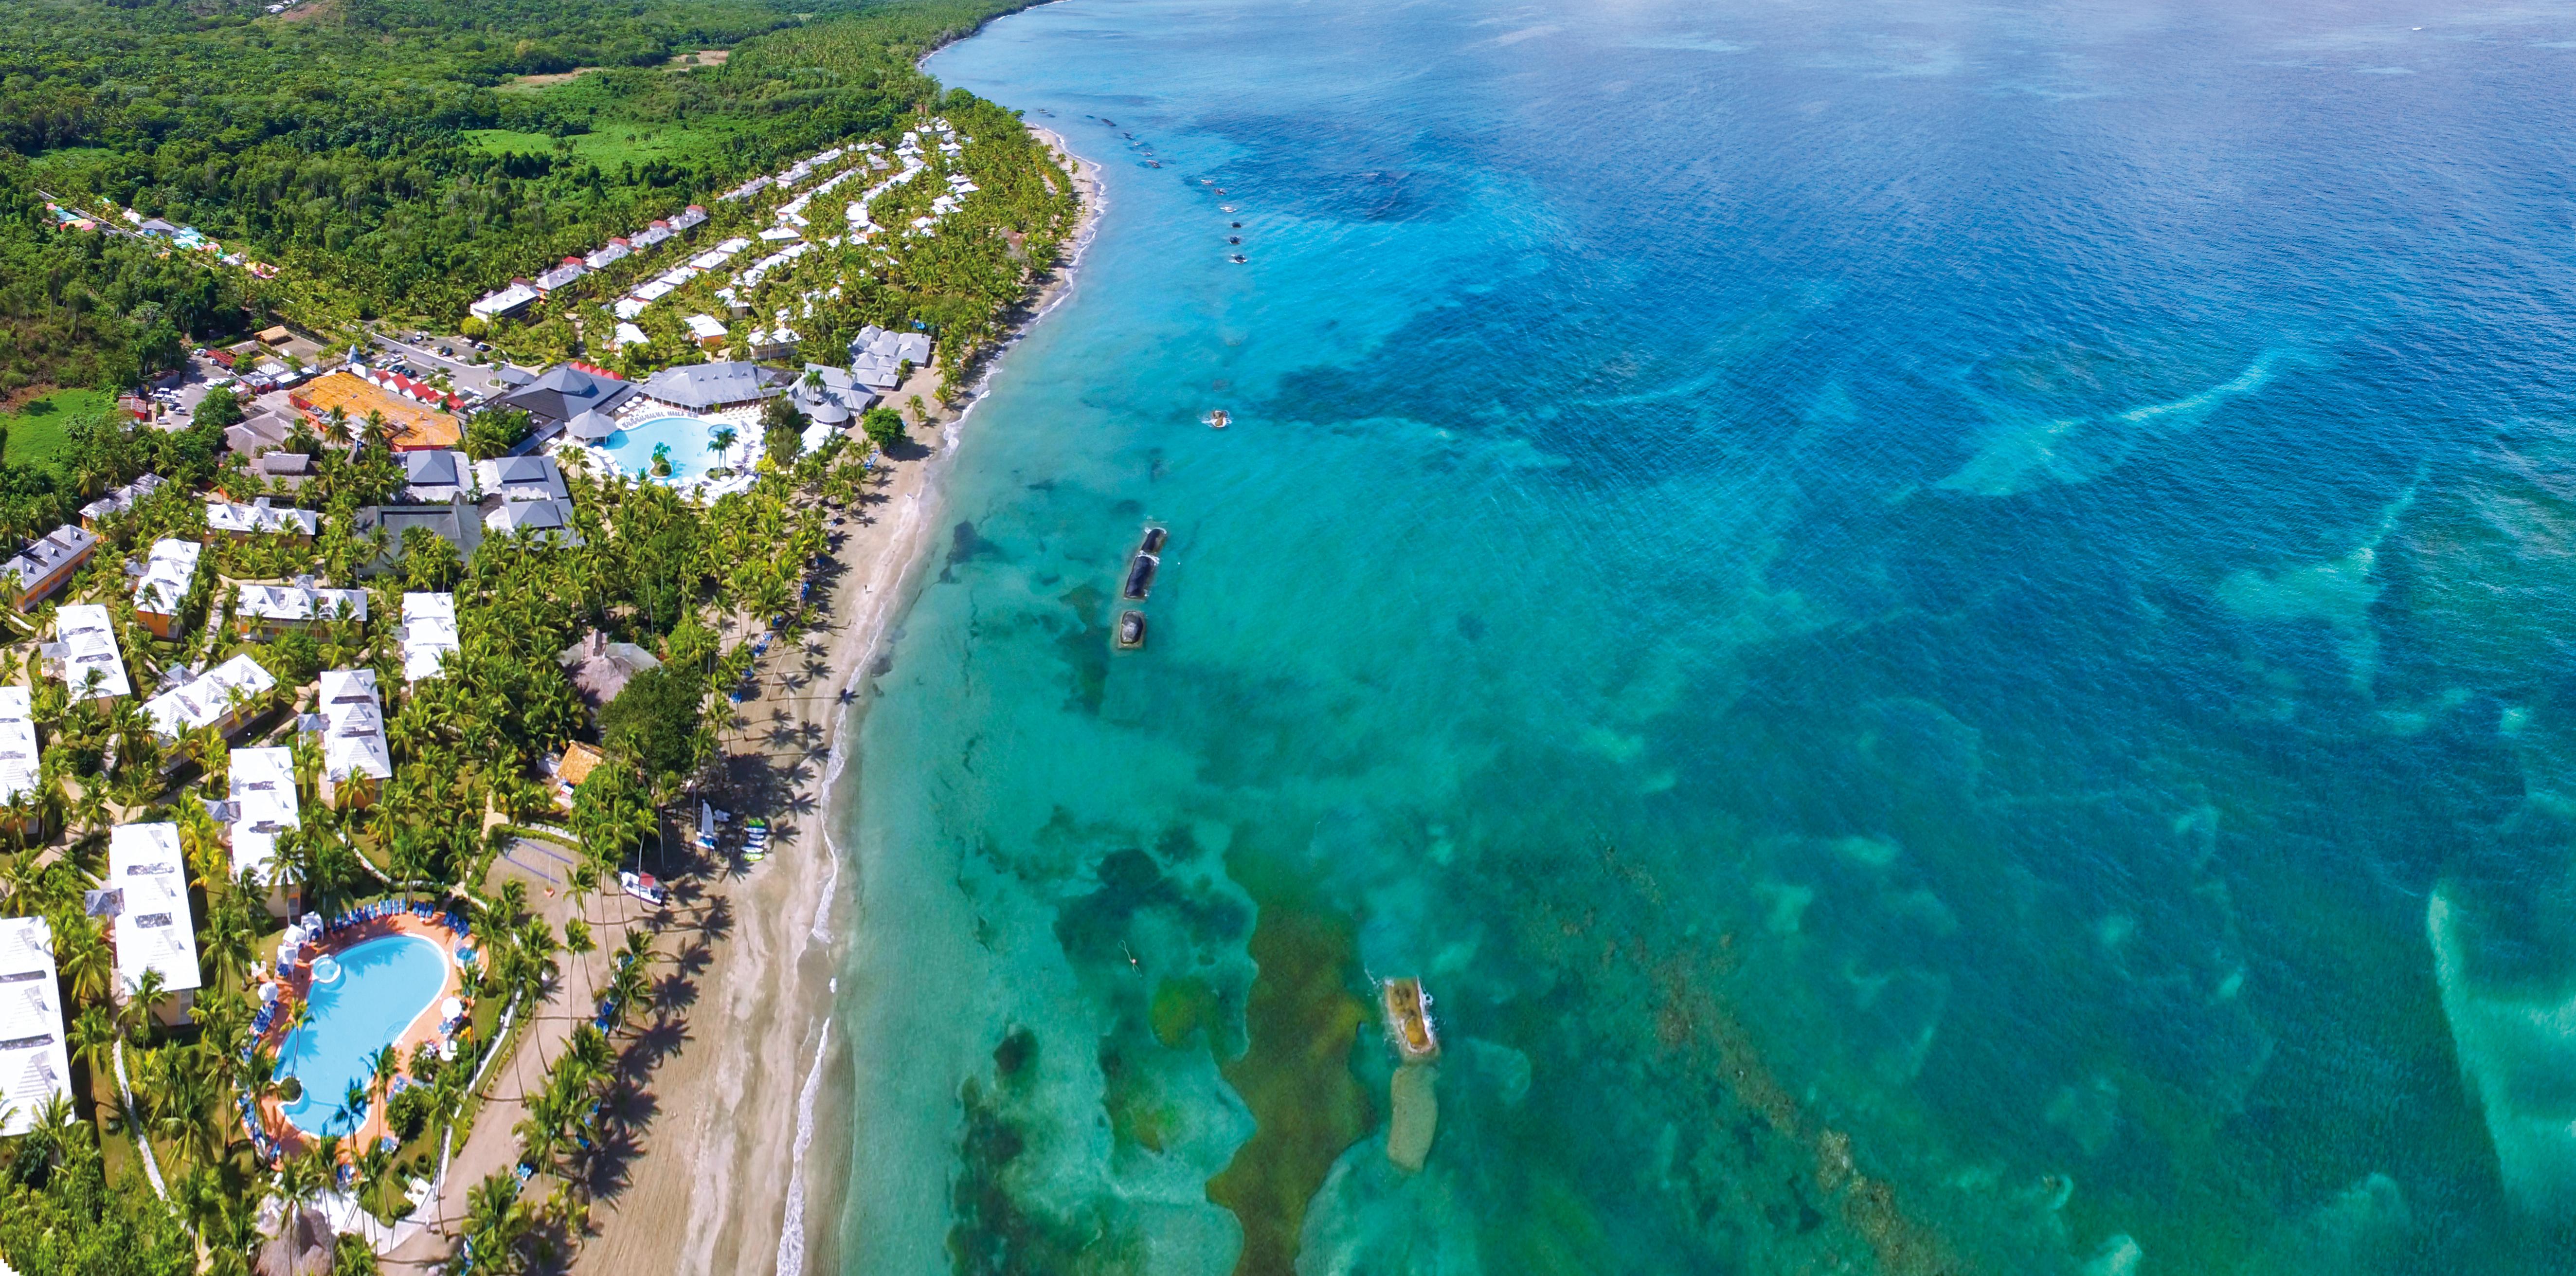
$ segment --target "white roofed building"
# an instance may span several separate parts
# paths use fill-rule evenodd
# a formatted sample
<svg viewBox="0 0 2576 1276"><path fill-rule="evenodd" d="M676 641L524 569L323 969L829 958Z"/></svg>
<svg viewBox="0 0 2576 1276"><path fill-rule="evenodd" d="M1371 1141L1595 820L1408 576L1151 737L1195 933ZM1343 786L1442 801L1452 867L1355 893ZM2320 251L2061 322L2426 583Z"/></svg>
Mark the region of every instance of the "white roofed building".
<svg viewBox="0 0 2576 1276"><path fill-rule="evenodd" d="M401 633L405 678L410 681L440 676L444 659L461 647L456 617L455 600L453 593L407 592L402 597L403 623Z"/></svg>
<svg viewBox="0 0 2576 1276"><path fill-rule="evenodd" d="M364 621L368 615L368 594L362 589L322 588L302 579L287 585L241 584L233 613L237 630L247 637L266 638L331 618Z"/></svg>
<svg viewBox="0 0 2576 1276"><path fill-rule="evenodd" d="M122 989L135 993L147 971L158 972L166 999L153 1009L167 1023L185 1022L187 1009L202 981L187 883L188 873L175 823L123 824L111 830L108 873L102 889L122 893L114 912L112 933Z"/></svg>
<svg viewBox="0 0 2576 1276"><path fill-rule="evenodd" d="M274 677L247 653L240 653L198 676L187 679L145 703L144 710L160 736L175 741L196 730L210 726L227 735L238 726L254 701L277 685Z"/></svg>
<svg viewBox="0 0 2576 1276"><path fill-rule="evenodd" d="M131 687L107 608L96 603L61 606L56 613L57 642L47 645L42 654L53 663L56 675L70 688L74 700L128 695Z"/></svg>
<svg viewBox="0 0 2576 1276"><path fill-rule="evenodd" d="M278 747L236 749L230 753L228 784L234 819L229 827L232 871L237 879L247 873L260 883L270 883L279 833L300 827L300 804L291 749ZM291 916L299 902L282 889L271 887L268 902L271 913Z"/></svg>
<svg viewBox="0 0 2576 1276"><path fill-rule="evenodd" d="M0 685L0 805L24 794L33 799L39 791L40 756L32 714L32 690L25 685ZM34 826L31 815L26 831L33 832Z"/></svg>
<svg viewBox="0 0 2576 1276"><path fill-rule="evenodd" d="M510 286L477 300L469 306L469 312L475 317L487 320L514 315L539 299L540 293L526 281L514 281Z"/></svg>
<svg viewBox="0 0 2576 1276"><path fill-rule="evenodd" d="M381 703L372 669L329 670L319 675L317 712L323 721L324 769L321 784L323 800L335 808L371 801L379 783L390 778L392 771Z"/></svg>
<svg viewBox="0 0 2576 1276"><path fill-rule="evenodd" d="M180 628L182 607L193 590L203 547L198 542L164 538L154 543L134 590L134 607L138 620L157 637L167 640L173 638Z"/></svg>
<svg viewBox="0 0 2576 1276"><path fill-rule="evenodd" d="M49 1104L72 1099L66 1028L49 923L39 917L0 918L0 1137L20 1136L32 1130Z"/></svg>
<svg viewBox="0 0 2576 1276"><path fill-rule="evenodd" d="M260 497L247 505L218 501L207 501L206 516L209 533L237 536L281 534L311 537L318 533L320 516L313 511L272 505L268 498Z"/></svg>

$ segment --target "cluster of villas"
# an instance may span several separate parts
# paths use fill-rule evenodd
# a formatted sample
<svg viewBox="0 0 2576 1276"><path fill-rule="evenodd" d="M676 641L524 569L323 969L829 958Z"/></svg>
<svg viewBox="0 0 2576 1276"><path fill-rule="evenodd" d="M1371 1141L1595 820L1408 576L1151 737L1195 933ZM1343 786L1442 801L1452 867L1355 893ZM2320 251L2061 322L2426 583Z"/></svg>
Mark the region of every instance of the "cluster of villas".
<svg viewBox="0 0 2576 1276"><path fill-rule="evenodd" d="M709 216L705 207L693 204L671 218L654 220L643 230L627 236L613 238L588 254L566 257L534 277L514 279L509 285L470 304L468 312L486 321L517 316L554 293L593 272L635 254L647 252L705 222Z"/></svg>

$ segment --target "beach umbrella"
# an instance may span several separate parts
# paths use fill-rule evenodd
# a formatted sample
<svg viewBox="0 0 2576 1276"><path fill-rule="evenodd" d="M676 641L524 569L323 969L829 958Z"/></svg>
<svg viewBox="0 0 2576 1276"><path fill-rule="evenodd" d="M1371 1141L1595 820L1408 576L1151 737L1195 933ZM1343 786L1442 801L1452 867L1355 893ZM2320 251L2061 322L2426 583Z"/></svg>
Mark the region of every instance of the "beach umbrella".
<svg viewBox="0 0 2576 1276"><path fill-rule="evenodd" d="M617 431L618 425L613 419L595 408L584 412L573 418L567 426L567 432L570 437L583 442L594 442L606 439Z"/></svg>

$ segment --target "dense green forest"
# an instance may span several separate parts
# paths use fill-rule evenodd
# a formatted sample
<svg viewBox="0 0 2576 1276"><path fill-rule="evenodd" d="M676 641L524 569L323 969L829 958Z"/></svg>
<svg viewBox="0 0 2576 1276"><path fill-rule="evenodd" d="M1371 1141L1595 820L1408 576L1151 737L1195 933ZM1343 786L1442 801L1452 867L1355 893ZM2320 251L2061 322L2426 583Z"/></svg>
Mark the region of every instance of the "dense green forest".
<svg viewBox="0 0 2576 1276"><path fill-rule="evenodd" d="M672 3L599 0L315 0L275 17L253 0L17 0L0 24L0 391L35 384L113 383L169 354L173 336L235 330L242 306L315 320L457 315L467 299L554 256L582 250L801 153L892 125L938 94L914 65L921 53L1022 0L821 0ZM94 208L102 199L187 224L283 269L264 284L189 256L155 257L147 244L50 230L37 191Z"/></svg>

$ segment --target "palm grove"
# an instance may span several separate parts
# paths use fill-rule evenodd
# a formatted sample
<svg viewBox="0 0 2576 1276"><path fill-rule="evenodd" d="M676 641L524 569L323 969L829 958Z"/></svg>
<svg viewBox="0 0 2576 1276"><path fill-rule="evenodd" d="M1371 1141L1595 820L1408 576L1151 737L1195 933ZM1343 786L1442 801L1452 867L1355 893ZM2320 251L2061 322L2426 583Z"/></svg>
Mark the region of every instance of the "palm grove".
<svg viewBox="0 0 2576 1276"><path fill-rule="evenodd" d="M702 504L658 484L568 467L578 544L496 537L467 557L429 533L363 533L359 513L401 481L380 424L339 420L291 442L316 468L288 498L324 515L314 540L213 540L174 637L159 639L136 618L125 580L155 538L206 539L204 492L257 487L221 441L232 406L218 396L184 432L85 420L53 464L0 464L0 531L19 544L110 487L152 470L174 481L105 525L102 550L60 598L106 603L138 686L239 650L230 582L311 576L372 591L366 618L332 617L256 648L279 687L240 709L250 734L293 748L303 813L263 880L234 879L215 817L235 739L209 728L165 738L130 697L79 699L34 666L57 604L6 621L0 680L30 683L43 750L39 785L11 801L0 839L0 915L45 917L53 930L80 1101L39 1112L32 1132L0 1146L0 1257L22 1272L245 1271L262 1243L262 1203L303 1204L340 1179L382 1217L410 1208L398 1190L478 1114L473 1072L576 961L592 967L619 1015L574 1025L513 1130L542 1194L504 1174L474 1185L464 1226L476 1271L515 1270L577 1241L587 1220L584 1186L625 1039L653 1000L651 935L582 910L558 930L538 918L518 883L481 890L500 847L531 825L577 847L584 892L659 837L663 812L712 759L725 698L757 661L749 635L794 624L831 517L879 479L844 437L800 457L792 413L763 421L775 444L751 488ZM446 322L493 283L815 147L894 133L932 108L1005 145L977 149L977 179L998 197L888 270L832 293L820 323L834 334L867 322L939 331L952 391L1058 251L1071 218L1070 187L999 108L936 88L912 66L921 52L1009 3L614 4L591 0L317 0L301 21L276 21L242 0L36 0L13 8L0 54L0 391L87 382L116 386L177 362L185 346L281 316L313 328L390 316ZM457 1058L383 1056L337 1105L385 1108L397 1142L361 1148L322 1138L275 1164L258 1157L238 1108L290 1084L253 1040L253 967L277 931L261 901L288 884L324 914L365 899L432 898L471 914L482 960L468 980L476 1030ZM206 984L176 1029L143 1013L153 989L121 990L108 930L86 910L113 825L163 819L177 824L196 906ZM376 669L394 771L374 803L345 809L315 799L321 759L294 717L321 669ZM284 272L258 281L125 239L53 230L37 191L118 201L256 247ZM594 719L555 657L594 629L660 657ZM460 639L439 677L405 683L398 636L404 590L453 591ZM608 757L561 811L539 765L576 738L595 738ZM684 140L659 158L602 164L571 145L601 129L664 133ZM497 152L467 136L490 128L557 139L541 152ZM603 68L539 94L508 91L508 76ZM880 408L863 433L882 444L901 438L901 418ZM340 1271L371 1269L365 1245L340 1237ZM508 336L579 348L541 322ZM723 64L669 65L702 47L731 50Z"/></svg>

